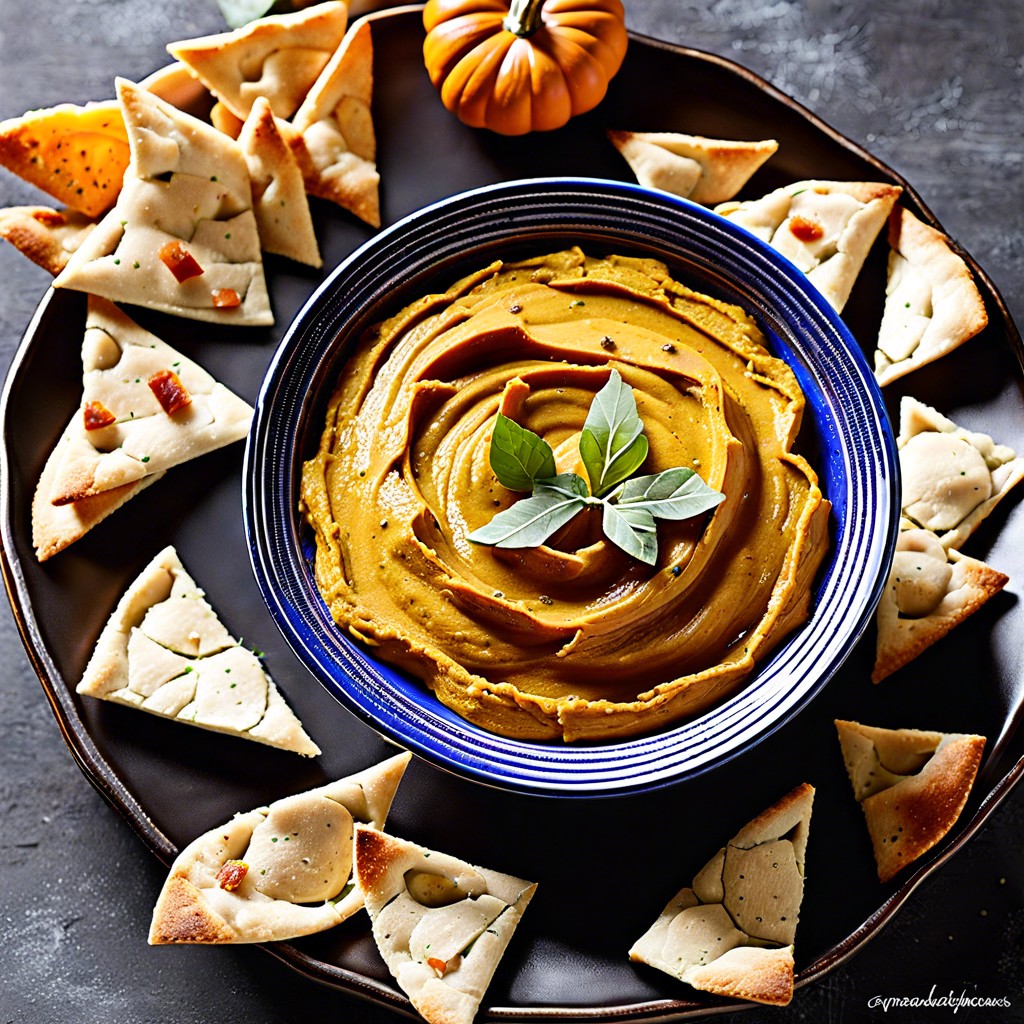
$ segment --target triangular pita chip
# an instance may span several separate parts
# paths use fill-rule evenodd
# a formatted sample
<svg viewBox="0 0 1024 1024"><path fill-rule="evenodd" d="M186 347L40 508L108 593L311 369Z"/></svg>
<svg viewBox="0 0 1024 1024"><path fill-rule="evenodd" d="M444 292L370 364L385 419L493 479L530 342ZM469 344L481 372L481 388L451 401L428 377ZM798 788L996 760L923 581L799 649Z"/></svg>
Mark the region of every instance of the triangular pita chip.
<svg viewBox="0 0 1024 1024"><path fill-rule="evenodd" d="M836 724L845 764L857 799L861 804L872 840L880 880L884 882L936 845L951 830L967 801L982 758L986 738L977 735L949 734L908 729L889 730L838 720Z"/></svg>
<svg viewBox="0 0 1024 1024"><path fill-rule="evenodd" d="M315 83L293 119L295 133L290 140L305 178L306 189L310 194L336 203L376 228L380 225L379 194L379 176L376 169L376 142L371 110L373 79L373 57L371 23L364 19L353 24L340 47Z"/></svg>
<svg viewBox="0 0 1024 1024"><path fill-rule="evenodd" d="M892 569L878 605L876 659L871 678L876 684L912 660L976 611L1007 584L1008 577L978 560L969 557L954 549L947 550L933 531L910 526L899 533Z"/></svg>
<svg viewBox="0 0 1024 1024"><path fill-rule="evenodd" d="M0 121L0 164L68 206L92 218L99 217L111 207L117 198L129 159L129 146L120 110L113 100L79 106L68 104L28 112L21 117Z"/></svg>
<svg viewBox="0 0 1024 1024"><path fill-rule="evenodd" d="M83 397L80 411L59 443L50 501L60 506L134 482L246 437L253 409L193 361L133 322L113 304L90 296L83 345Z"/></svg>
<svg viewBox="0 0 1024 1024"><path fill-rule="evenodd" d="M77 690L79 694L109 700L189 724L251 740L311 757L321 752L305 732L255 654L234 639L205 600L203 592L185 570L174 548L169 546L155 556L121 598L102 631Z"/></svg>
<svg viewBox="0 0 1024 1024"><path fill-rule="evenodd" d="M244 121L257 97L266 96L276 117L290 118L339 45L345 33L348 17L347 5L342 2L324 2L294 13L263 17L233 31L172 43L166 46L171 55L184 63L235 116Z"/></svg>
<svg viewBox="0 0 1024 1024"><path fill-rule="evenodd" d="M897 439L902 479L902 514L916 525L935 532L946 548L958 549L1004 497L1024 476L1024 459L1007 446L995 443L989 435L967 431L931 407L909 396L903 396L900 410L900 431Z"/></svg>
<svg viewBox="0 0 1024 1024"><path fill-rule="evenodd" d="M355 875L371 920L374 939L392 975L428 1024L471 1024L496 968L536 888L536 884L484 868L473 867L457 858L357 825L355 841Z"/></svg>
<svg viewBox="0 0 1024 1024"><path fill-rule="evenodd" d="M255 212L262 248L266 251L318 268L323 264L317 243L302 174L292 150L282 136L268 102L262 97L255 102L238 138L250 172Z"/></svg>
<svg viewBox="0 0 1024 1024"><path fill-rule="evenodd" d="M0 209L0 236L12 244L28 258L55 276L63 270L72 255L95 225L93 220L74 210L58 210L40 206L24 206Z"/></svg>
<svg viewBox="0 0 1024 1024"><path fill-rule="evenodd" d="M671 900L649 930L632 946L630 959L655 967L703 991L775 1005L787 1005L793 996L793 946L803 892L805 854L814 790L805 782L749 823Z"/></svg>
<svg viewBox="0 0 1024 1024"><path fill-rule="evenodd" d="M127 81L118 78L117 87L133 155L118 202L76 252L53 284L190 318L235 324L262 325L273 323L265 281L247 166L238 145L224 134Z"/></svg>
<svg viewBox="0 0 1024 1024"><path fill-rule="evenodd" d="M666 191L703 204L721 203L733 198L757 170L779 147L775 140L751 142L712 139L679 133L663 132L633 132L609 130L607 134L633 171L641 185Z"/></svg>
<svg viewBox="0 0 1024 1024"><path fill-rule="evenodd" d="M834 308L841 311L874 242L902 191L901 187L880 183L809 180L782 187L757 200L724 203L716 211L746 228L779 251L803 271Z"/></svg>
<svg viewBox="0 0 1024 1024"><path fill-rule="evenodd" d="M984 301L964 260L951 249L947 236L916 218L908 209L897 206L888 219L890 252L885 304L875 352L875 374L882 386L948 353L980 332L988 323Z"/></svg>
<svg viewBox="0 0 1024 1024"><path fill-rule="evenodd" d="M129 483L97 495L59 506L53 504L50 499L55 474L66 444L70 443L70 437L78 428L79 412L68 425L45 464L33 496L32 509L32 541L37 558L42 563L76 541L141 490L160 479L164 472L153 474L133 483Z"/></svg>
<svg viewBox="0 0 1024 1024"><path fill-rule="evenodd" d="M361 822L376 828L382 827L411 754L402 753L370 768L324 786L275 801L268 806L238 816L192 841L175 859L155 906L149 937L150 944L185 943L242 943L284 940L325 930L345 920L363 906L362 894L352 878L354 824Z"/></svg>

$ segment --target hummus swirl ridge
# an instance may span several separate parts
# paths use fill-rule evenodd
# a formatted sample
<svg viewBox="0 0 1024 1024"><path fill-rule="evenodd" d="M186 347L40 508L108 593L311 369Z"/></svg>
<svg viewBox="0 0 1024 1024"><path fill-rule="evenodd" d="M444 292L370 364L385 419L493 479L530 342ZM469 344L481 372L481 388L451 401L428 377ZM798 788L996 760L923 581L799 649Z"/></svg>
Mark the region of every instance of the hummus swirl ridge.
<svg viewBox="0 0 1024 1024"><path fill-rule="evenodd" d="M316 582L336 622L381 657L421 678L448 707L485 729L524 740L606 740L649 732L698 713L733 692L780 639L808 616L812 580L827 550L829 509L810 464L793 450L806 401L790 367L768 353L755 323L740 309L688 289L655 260L613 256L595 260L574 249L516 263L495 263L439 294L426 295L366 335L344 365L329 407L319 450L302 468L302 504L317 541ZM726 498L713 512L680 522L658 521L659 560L653 568L631 558L602 536L599 510L582 512L542 547L509 550L475 544L466 537L523 496L500 485L489 466L489 439L499 411L543 437L553 448L558 472L585 473L578 452L579 436L593 398L615 367L632 390L651 447L642 474L689 466Z"/></svg>

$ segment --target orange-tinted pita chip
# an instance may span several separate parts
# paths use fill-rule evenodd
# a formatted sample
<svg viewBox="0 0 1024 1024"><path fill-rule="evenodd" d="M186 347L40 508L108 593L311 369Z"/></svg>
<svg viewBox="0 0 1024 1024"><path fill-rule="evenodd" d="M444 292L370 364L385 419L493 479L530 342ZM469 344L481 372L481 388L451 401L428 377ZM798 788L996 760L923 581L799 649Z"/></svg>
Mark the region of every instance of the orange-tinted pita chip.
<svg viewBox="0 0 1024 1024"><path fill-rule="evenodd" d="M0 164L68 206L94 218L100 216L112 206L120 191L124 173L129 161L129 147L121 113L115 100L78 106L69 104L29 112L20 117L0 122Z"/></svg>

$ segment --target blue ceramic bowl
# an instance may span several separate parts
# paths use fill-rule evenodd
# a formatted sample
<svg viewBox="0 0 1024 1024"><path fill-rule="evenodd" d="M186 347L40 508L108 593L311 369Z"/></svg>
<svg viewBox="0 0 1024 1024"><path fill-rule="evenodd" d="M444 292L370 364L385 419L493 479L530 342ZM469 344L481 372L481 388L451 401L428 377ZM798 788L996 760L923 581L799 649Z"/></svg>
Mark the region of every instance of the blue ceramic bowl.
<svg viewBox="0 0 1024 1024"><path fill-rule="evenodd" d="M899 514L898 464L892 430L872 373L843 323L799 270L747 232L696 204L636 186L603 180L533 179L477 189L422 209L374 237L338 267L297 316L269 366L246 451L244 516L256 578L276 622L304 665L348 710L383 734L441 767L474 780L512 790L563 795L595 795L643 790L701 773L746 750L794 716L833 677L869 623L891 562ZM692 720L644 737L602 744L558 745L513 740L488 733L450 712L419 681L379 661L337 629L317 591L311 567L313 542L298 513L298 483L302 462L315 451L323 426L324 409L350 345L364 329L422 293L443 290L461 276L499 257L511 259L556 250L574 243L589 253L646 254L666 261L677 279L745 308L760 323L775 353L790 362L805 389L822 489L833 504L833 542L816 586L812 615L732 698Z"/></svg>

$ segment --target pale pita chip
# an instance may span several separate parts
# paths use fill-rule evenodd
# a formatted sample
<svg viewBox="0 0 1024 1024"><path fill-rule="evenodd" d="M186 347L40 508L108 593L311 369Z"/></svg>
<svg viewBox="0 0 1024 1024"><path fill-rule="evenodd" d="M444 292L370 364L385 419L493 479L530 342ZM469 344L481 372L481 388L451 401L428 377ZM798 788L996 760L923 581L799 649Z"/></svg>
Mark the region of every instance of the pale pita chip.
<svg viewBox="0 0 1024 1024"><path fill-rule="evenodd" d="M0 209L0 236L10 243L31 260L55 276L61 272L71 257L95 225L93 220L74 210L58 210L40 206L24 206Z"/></svg>
<svg viewBox="0 0 1024 1024"><path fill-rule="evenodd" d="M148 943L242 943L276 941L312 934L337 925L362 908L363 896L353 880L353 833L356 822L381 829L411 755L404 752L370 768L324 786L275 801L268 806L243 814L195 839L176 858L155 905Z"/></svg>
<svg viewBox="0 0 1024 1024"><path fill-rule="evenodd" d="M889 237L890 251L885 304L874 357L876 378L881 386L943 356L979 333L988 323L984 301L964 260L951 249L947 235L920 221L906 208L896 207L889 218Z"/></svg>
<svg viewBox="0 0 1024 1024"><path fill-rule="evenodd" d="M173 57L183 62L236 117L245 121L258 97L266 97L276 117L291 118L343 39L348 21L347 5L342 2L324 2L294 13L263 17L233 31L171 43L166 47Z"/></svg>
<svg viewBox="0 0 1024 1024"><path fill-rule="evenodd" d="M732 199L766 160L778 150L778 143L774 140L750 142L712 139L680 133L664 132L633 132L608 130L608 137L629 164L641 185L664 190L699 203L716 204Z"/></svg>
<svg viewBox="0 0 1024 1024"><path fill-rule="evenodd" d="M376 141L372 117L373 57L371 23L361 19L350 28L341 45L310 90L292 122L295 132L289 140L304 174L306 189L310 194L333 202L349 210L374 227L380 227L379 178L376 168Z"/></svg>
<svg viewBox="0 0 1024 1024"><path fill-rule="evenodd" d="M976 735L939 733L910 729L881 729L838 719L836 723L844 760L856 798L862 805L872 842L880 881L885 882L940 842L954 825L967 801L982 758L986 738Z"/></svg>
<svg viewBox="0 0 1024 1024"><path fill-rule="evenodd" d="M141 490L160 479L164 474L160 472L91 497L59 506L54 505L50 499L55 474L67 437L77 429L77 417L69 424L45 464L33 496L32 509L32 541L38 561L44 562L81 538L95 526Z"/></svg>
<svg viewBox="0 0 1024 1024"><path fill-rule="evenodd" d="M875 240L902 191L901 187L879 183L808 180L782 187L759 199L741 202L733 201L717 206L715 211L749 230L789 259L802 271L836 310L841 312Z"/></svg>
<svg viewBox="0 0 1024 1024"><path fill-rule="evenodd" d="M68 206L92 218L99 217L113 205L121 188L122 179L129 162L129 145L118 104L112 100L80 106L69 104L27 112L24 116L0 122L0 164Z"/></svg>
<svg viewBox="0 0 1024 1024"><path fill-rule="evenodd" d="M127 81L118 78L117 88L133 154L117 204L86 239L54 282L54 287L65 287L190 318L233 324L264 325L272 323L247 166L239 148L230 138ZM183 274L172 269L175 255L190 257L197 266Z"/></svg>
<svg viewBox="0 0 1024 1024"><path fill-rule="evenodd" d="M169 546L155 556L121 598L104 627L78 687L77 693L126 705L164 717L314 757L321 752L308 736L254 653L234 639L205 600L203 592L185 570L174 548Z"/></svg>
<svg viewBox="0 0 1024 1024"><path fill-rule="evenodd" d="M902 479L902 512L913 524L935 532L946 548L958 549L997 505L1024 476L1024 459L1007 446L995 443L989 435L966 430L931 407L909 396L903 396L900 410L900 431L897 439Z"/></svg>
<svg viewBox="0 0 1024 1024"><path fill-rule="evenodd" d="M50 499L55 506L67 504L132 483L246 437L253 412L249 405L212 377L205 369L135 323L111 303L90 296L83 342L83 396L80 411L59 443ZM169 412L166 390L180 402L188 402Z"/></svg>
<svg viewBox="0 0 1024 1024"><path fill-rule="evenodd" d="M355 837L355 875L371 920L374 939L393 977L428 1024L471 1024L496 968L536 888L536 884L485 868L474 867L456 858L358 825Z"/></svg>
<svg viewBox="0 0 1024 1024"><path fill-rule="evenodd" d="M632 960L650 965L702 991L775 1005L787 1005L793 996L793 946L803 892L805 854L814 790L805 782L750 822L671 900L648 931L636 941L629 954Z"/></svg>
<svg viewBox="0 0 1024 1024"><path fill-rule="evenodd" d="M261 97L255 102L238 138L249 169L253 193L254 208L262 247L265 251L286 257L317 268L323 265L316 238L302 173L291 149L282 136L268 102Z"/></svg>
<svg viewBox="0 0 1024 1024"><path fill-rule="evenodd" d="M929 530L911 527L899 533L892 568L878 605L876 616L877 628L876 659L871 679L876 684L911 661L975 612L1007 584L1008 576L954 549L947 550L936 535Z"/></svg>

